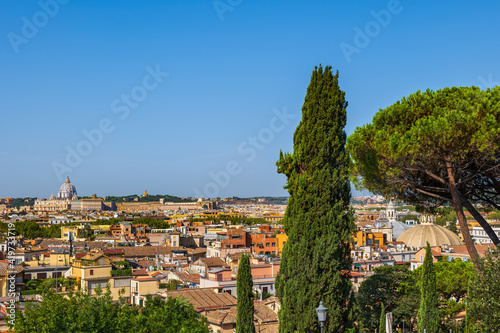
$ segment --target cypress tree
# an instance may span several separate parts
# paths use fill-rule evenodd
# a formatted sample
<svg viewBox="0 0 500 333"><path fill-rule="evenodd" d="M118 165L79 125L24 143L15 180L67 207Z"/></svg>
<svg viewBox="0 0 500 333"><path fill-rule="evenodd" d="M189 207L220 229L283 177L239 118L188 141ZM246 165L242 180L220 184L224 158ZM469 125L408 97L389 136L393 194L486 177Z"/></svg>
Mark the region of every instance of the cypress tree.
<svg viewBox="0 0 500 333"><path fill-rule="evenodd" d="M423 265L421 283L421 296L420 307L417 316L417 327L419 333L424 333L425 328L427 333L437 333L441 332L441 327L439 310L438 305L438 294L436 290L436 275L432 257L431 249L429 244L427 241L426 253Z"/></svg>
<svg viewBox="0 0 500 333"><path fill-rule="evenodd" d="M334 76L330 65L324 68L320 65L313 71L302 109L302 119L293 135L293 154L281 152L277 164L278 172L287 175L287 184L284 188L288 190L290 196L284 218L285 231L288 236L288 240L284 247L278 276L276 280L277 294L281 302L279 333L300 332L319 332L319 325L315 308L321 300L328 309L325 332L344 332L353 326L352 319L357 317L353 312L356 307L350 304L352 287L349 275L351 268L350 245L355 228L353 213L349 205L351 195L348 177L348 157L345 150L346 136L345 131L347 103L344 92L340 90L338 82L338 71Z"/></svg>
<svg viewBox="0 0 500 333"><path fill-rule="evenodd" d="M253 295L252 291L253 283L249 258L246 254L242 253L238 267L237 280L237 307L236 330L237 333L255 333L255 329L253 320L254 318L254 312Z"/></svg>
<svg viewBox="0 0 500 333"><path fill-rule="evenodd" d="M382 302L381 307L381 313L379 327L378 333L386 333L386 317L384 304Z"/></svg>

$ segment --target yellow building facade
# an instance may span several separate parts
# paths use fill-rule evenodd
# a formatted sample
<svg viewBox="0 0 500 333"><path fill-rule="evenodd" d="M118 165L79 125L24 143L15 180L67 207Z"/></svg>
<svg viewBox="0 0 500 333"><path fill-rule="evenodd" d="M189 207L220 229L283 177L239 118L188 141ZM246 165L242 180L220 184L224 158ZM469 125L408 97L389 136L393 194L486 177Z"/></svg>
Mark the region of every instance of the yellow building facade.
<svg viewBox="0 0 500 333"><path fill-rule="evenodd" d="M382 245L386 245L387 243L387 239L385 233L366 231L362 230L358 230L354 235L354 243L357 247L362 246Z"/></svg>
<svg viewBox="0 0 500 333"><path fill-rule="evenodd" d="M287 235L283 233L284 234L277 234L276 237L278 244L278 255L282 256L281 255L283 250L284 244L286 244L288 237Z"/></svg>

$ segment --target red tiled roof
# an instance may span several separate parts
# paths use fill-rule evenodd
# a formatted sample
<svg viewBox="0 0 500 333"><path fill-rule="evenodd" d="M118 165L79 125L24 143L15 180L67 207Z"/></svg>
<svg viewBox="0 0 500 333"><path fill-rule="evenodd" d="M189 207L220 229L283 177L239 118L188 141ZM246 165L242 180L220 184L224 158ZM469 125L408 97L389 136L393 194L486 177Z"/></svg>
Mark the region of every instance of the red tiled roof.
<svg viewBox="0 0 500 333"><path fill-rule="evenodd" d="M138 269L134 271L133 271L132 275L135 276L150 276L147 273L146 269Z"/></svg>
<svg viewBox="0 0 500 333"><path fill-rule="evenodd" d="M104 250L103 253L107 254L111 254L124 253L124 250L122 249L106 249L108 250Z"/></svg>
<svg viewBox="0 0 500 333"><path fill-rule="evenodd" d="M190 274L186 272L176 272L175 274L184 282L190 283L194 283L199 284L200 282L200 277L202 277L198 274Z"/></svg>

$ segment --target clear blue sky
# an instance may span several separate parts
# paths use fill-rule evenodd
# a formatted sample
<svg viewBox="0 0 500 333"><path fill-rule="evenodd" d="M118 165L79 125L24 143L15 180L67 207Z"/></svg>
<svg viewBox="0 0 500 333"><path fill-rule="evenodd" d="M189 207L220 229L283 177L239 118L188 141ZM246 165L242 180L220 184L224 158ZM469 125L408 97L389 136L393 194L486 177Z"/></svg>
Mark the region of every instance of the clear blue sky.
<svg viewBox="0 0 500 333"><path fill-rule="evenodd" d="M47 196L57 191L68 172L80 195L121 195L147 192L185 196L237 196L284 195L285 177L276 173L275 163L281 150L291 151L293 133L300 119L301 108L311 72L316 64L331 65L340 72L340 84L349 102L347 133L370 121L377 111L418 90L437 89L448 86L491 86L500 80L499 58L500 50L498 15L500 7L499 1L259 1L255 0L187 1L64 1L56 7L52 0L32 1L5 0L0 3L0 100L2 129L0 133L0 197ZM93 145L83 133L100 127L107 132L100 137L94 130ZM72 168L67 164L68 149L88 154L71 160ZM282 119L284 110L295 117ZM218 185L209 174L219 175Z"/></svg>

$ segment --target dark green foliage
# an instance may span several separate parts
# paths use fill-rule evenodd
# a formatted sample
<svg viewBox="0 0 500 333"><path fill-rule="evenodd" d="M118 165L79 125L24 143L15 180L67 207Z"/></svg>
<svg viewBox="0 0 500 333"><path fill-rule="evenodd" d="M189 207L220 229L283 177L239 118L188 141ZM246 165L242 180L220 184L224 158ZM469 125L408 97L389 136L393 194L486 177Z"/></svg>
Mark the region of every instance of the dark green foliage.
<svg viewBox="0 0 500 333"><path fill-rule="evenodd" d="M436 275L430 246L427 242L426 255L423 264L421 284L421 297L420 306L417 317L417 325L419 333L424 333L424 328L428 332L438 333L441 332L441 323L439 309L439 303L438 294L436 290Z"/></svg>
<svg viewBox="0 0 500 333"><path fill-rule="evenodd" d="M61 236L61 225L59 224L55 225L51 225L42 229L42 237L47 238L60 238Z"/></svg>
<svg viewBox="0 0 500 333"><path fill-rule="evenodd" d="M500 220L500 212L493 212L487 215L487 219L494 220Z"/></svg>
<svg viewBox="0 0 500 333"><path fill-rule="evenodd" d="M482 90L476 87L452 87L435 91L417 92L378 112L374 117L372 123L359 128L348 138L348 148L352 161L352 170L356 183L372 192L420 206L433 208L445 204L452 205L456 212L467 248L475 264L479 259L472 243L463 211L465 207L480 224L494 243L500 243L498 236L472 205L479 203L499 209L500 189L498 182L500 172L498 161L500 157L500 87Z"/></svg>
<svg viewBox="0 0 500 333"><path fill-rule="evenodd" d="M125 221L133 224L131 225L143 224L147 224L150 228L165 229L170 227L170 224L168 220L157 219L150 217L142 217L129 221ZM89 222L90 225L110 225L117 224L124 221L120 218L110 218L112 219L103 220L105 219ZM76 222L65 223L66 226L80 225L80 223Z"/></svg>
<svg viewBox="0 0 500 333"><path fill-rule="evenodd" d="M182 282L178 280L174 279L172 279L167 283L160 283L159 286L161 288L165 288L168 290L177 290L178 285L179 286L182 286Z"/></svg>
<svg viewBox="0 0 500 333"><path fill-rule="evenodd" d="M371 332L378 328L381 310L381 304L384 303L386 312L392 312L395 326L401 330L404 319L406 329L412 328L420 306L423 266L413 271L409 270L407 266L392 266L386 265L374 269L374 274L368 277L361 285L357 294L363 320L363 326ZM464 309L465 304L463 300L466 295L469 278L475 273L472 263L466 263L459 259L451 261L441 261L434 264L436 285L439 303L439 316L447 329L460 329L460 324L451 319Z"/></svg>
<svg viewBox="0 0 500 333"><path fill-rule="evenodd" d="M384 304L383 302L381 305L381 310L379 326L378 333L386 333L386 316Z"/></svg>
<svg viewBox="0 0 500 333"><path fill-rule="evenodd" d="M26 221L21 221L14 223L15 229L14 231L15 235L22 235L26 238L31 239L40 237L43 238L61 238L61 225L51 225L47 227L40 227L36 222L31 220ZM8 229L8 223L0 222L0 231L7 233Z"/></svg>
<svg viewBox="0 0 500 333"><path fill-rule="evenodd" d="M124 260L121 260L116 262L113 264L117 267L123 268L128 267L130 267L130 263L129 262Z"/></svg>
<svg viewBox="0 0 500 333"><path fill-rule="evenodd" d="M238 268L237 279L237 307L236 330L237 333L255 333L254 321L254 313L253 294L252 290L253 286L253 281L251 273L251 268L248 254L242 253Z"/></svg>
<svg viewBox="0 0 500 333"><path fill-rule="evenodd" d="M33 206L35 201L38 198L25 197L27 198L15 198L8 204L7 205L8 208L19 208L22 206Z"/></svg>
<svg viewBox="0 0 500 333"><path fill-rule="evenodd" d="M409 214L407 215L406 215L399 220L402 222L406 222L408 220L413 220L418 222L419 220L418 216L413 214Z"/></svg>
<svg viewBox="0 0 500 333"><path fill-rule="evenodd" d="M166 333L210 333L207 320L196 312L187 301L179 298L174 299L170 298L164 301L157 297L153 299L149 295L144 308L140 309L136 306L127 304L123 298L119 303L113 303L109 289L102 295L102 290L96 289L97 296L89 296L83 293L70 293L68 298L61 295L49 292L44 295L44 300L40 303L27 303L25 312L17 311L13 332L48 333L130 333L135 332L145 333L149 332Z"/></svg>
<svg viewBox="0 0 500 333"><path fill-rule="evenodd" d="M130 268L125 268L127 269L123 269L113 270L111 272L111 276L131 276L132 274L132 269Z"/></svg>
<svg viewBox="0 0 500 333"><path fill-rule="evenodd" d="M482 273L475 273L469 284L469 293L467 299L467 326L470 332L500 332L500 249L496 248L491 253L487 254L486 258L481 260Z"/></svg>
<svg viewBox="0 0 500 333"><path fill-rule="evenodd" d="M474 276L474 268L472 264L464 262L461 259L457 258L451 262L447 261L441 261L434 264L436 275L436 289L440 297L447 300L453 297L455 301L460 302L462 298L466 296L468 289L469 280Z"/></svg>
<svg viewBox="0 0 500 333"><path fill-rule="evenodd" d="M182 198L176 196L166 195L148 195L147 197L143 197L138 195L129 195L127 196L109 196L105 197L105 201L117 203L135 201L133 200L137 198L139 202L149 202L158 201L163 198L167 202L192 202L197 201L192 199Z"/></svg>
<svg viewBox="0 0 500 333"><path fill-rule="evenodd" d="M278 277L276 283L278 296L281 302L280 321L279 332L319 332L319 325L315 309L321 300L328 309L325 332L344 332L355 324L351 320L356 317L352 312L355 308L349 303L352 287L348 272L351 270L350 245L355 228L353 214L349 204L351 195L348 177L348 157L345 151L346 100L344 92L340 90L338 83L338 73L333 75L330 65L324 68L320 66L313 71L302 109L302 119L294 134L293 141L293 154L280 152L280 157L277 163L278 172L286 175L287 179L286 189L291 193L284 219L285 231L289 238L284 248Z"/></svg>
<svg viewBox="0 0 500 333"><path fill-rule="evenodd" d="M42 294L43 292L43 290L37 289L33 290L27 290L21 291L21 295L27 295Z"/></svg>
<svg viewBox="0 0 500 333"><path fill-rule="evenodd" d="M385 265L374 269L374 274L368 277L361 285L357 294L357 298L360 308L363 320L363 326L373 331L379 326L379 315L381 312L382 304L385 304L385 308L387 312L393 312L394 319L397 324L403 320L408 321L416 316L416 312L418 308L419 292L415 287L416 281L414 276L407 266L397 266Z"/></svg>

